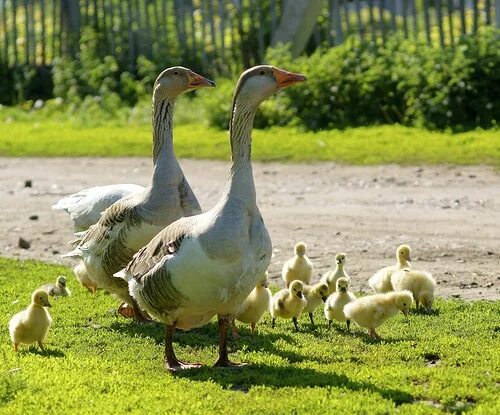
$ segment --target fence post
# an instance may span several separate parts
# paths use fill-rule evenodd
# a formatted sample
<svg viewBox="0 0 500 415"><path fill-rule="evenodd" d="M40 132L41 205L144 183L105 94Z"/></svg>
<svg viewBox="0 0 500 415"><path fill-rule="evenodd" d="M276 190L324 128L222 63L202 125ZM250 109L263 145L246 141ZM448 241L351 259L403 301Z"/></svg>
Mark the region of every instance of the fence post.
<svg viewBox="0 0 500 415"><path fill-rule="evenodd" d="M80 11L79 2L68 0L61 0L61 30L65 32L66 46L65 52L74 55L78 47L80 39Z"/></svg>

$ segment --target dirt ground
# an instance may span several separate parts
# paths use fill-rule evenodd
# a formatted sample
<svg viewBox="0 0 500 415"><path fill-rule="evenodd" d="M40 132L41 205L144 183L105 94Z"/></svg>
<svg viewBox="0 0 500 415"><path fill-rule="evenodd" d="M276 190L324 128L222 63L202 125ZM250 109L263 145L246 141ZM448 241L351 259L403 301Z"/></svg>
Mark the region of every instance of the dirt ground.
<svg viewBox="0 0 500 415"><path fill-rule="evenodd" d="M438 294L447 297L500 299L500 174L484 166L464 167L403 167L395 166L357 167L328 163L300 165L296 164L255 163L254 168L259 206L272 238L274 254L269 271L273 282L281 284L281 268L285 260L292 256L294 243L301 240L307 243L309 256L316 266L316 279L333 265L335 252L347 252L347 270L353 281L354 290L369 291L367 280L378 268L395 263L395 248L402 243L410 243L414 267L432 272L438 281ZM78 158L72 159L0 158L0 255L25 259L32 258L61 264L60 255L68 250L66 244L73 236L69 217L64 212L51 210L51 205L63 196L91 186L116 183L147 184L151 170L151 160L141 158L103 159ZM219 197L226 178L228 162L181 160L184 171L204 209L212 207ZM18 247L20 236L31 244L29 250ZM32 180L32 187L25 187L25 180Z"/></svg>

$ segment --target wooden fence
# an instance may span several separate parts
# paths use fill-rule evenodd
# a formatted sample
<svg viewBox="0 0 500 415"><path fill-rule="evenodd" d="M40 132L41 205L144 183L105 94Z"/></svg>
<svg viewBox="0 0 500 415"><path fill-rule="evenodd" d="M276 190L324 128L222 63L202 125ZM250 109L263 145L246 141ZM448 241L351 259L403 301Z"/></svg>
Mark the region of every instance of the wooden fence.
<svg viewBox="0 0 500 415"><path fill-rule="evenodd" d="M160 64L183 63L197 69L212 73L229 73L234 68L247 67L263 60L266 48L270 45L280 22L280 17L287 0L47 0L0 0L0 58L9 66L29 65L50 66L57 57L64 55L76 56L85 28L92 28L99 36L99 53L113 55L124 68L134 71L138 55L142 55ZM309 51L321 44L338 45L351 35L358 36L365 41L383 42L393 32L398 31L409 37L424 37L428 42L437 46L454 43L461 34L477 31L480 26L495 24L500 27L500 0L324 0L324 6L308 45Z"/></svg>

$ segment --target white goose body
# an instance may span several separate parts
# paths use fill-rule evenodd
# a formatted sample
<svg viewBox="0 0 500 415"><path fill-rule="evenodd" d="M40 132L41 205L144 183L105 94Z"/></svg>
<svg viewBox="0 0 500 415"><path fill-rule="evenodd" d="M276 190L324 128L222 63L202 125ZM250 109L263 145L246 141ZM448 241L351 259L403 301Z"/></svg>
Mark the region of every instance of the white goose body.
<svg viewBox="0 0 500 415"><path fill-rule="evenodd" d="M121 199L138 193L144 190L143 186L132 184L115 184L113 185L98 186L84 189L78 192L64 197L51 207L54 210L64 210L69 214L74 227L75 231L85 231L92 225L98 222L103 212L114 203Z"/></svg>
<svg viewBox="0 0 500 415"><path fill-rule="evenodd" d="M153 97L153 155L154 167L151 182L142 192L118 201L105 211L100 220L74 242L76 248L64 257L80 257L83 261L88 274L98 285L114 294L130 305L134 303L125 281L113 278L113 274L123 268L132 258L135 253L152 239L163 228L181 217L201 213L201 208L185 177L174 153L172 134L172 126L173 108L176 96L195 87L213 85L212 82L184 68L175 67L166 70L156 79ZM192 84L193 80L199 83Z"/></svg>

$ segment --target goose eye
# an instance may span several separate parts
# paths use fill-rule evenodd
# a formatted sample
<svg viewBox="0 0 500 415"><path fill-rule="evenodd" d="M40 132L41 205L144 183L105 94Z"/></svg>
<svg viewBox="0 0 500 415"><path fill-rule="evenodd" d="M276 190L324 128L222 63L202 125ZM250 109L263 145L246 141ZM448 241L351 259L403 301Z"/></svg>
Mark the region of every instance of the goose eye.
<svg viewBox="0 0 500 415"><path fill-rule="evenodd" d="M179 75L180 74L179 71L174 71L174 75Z"/></svg>
<svg viewBox="0 0 500 415"><path fill-rule="evenodd" d="M265 75L265 71L263 70L262 70L258 73L262 76Z"/></svg>

